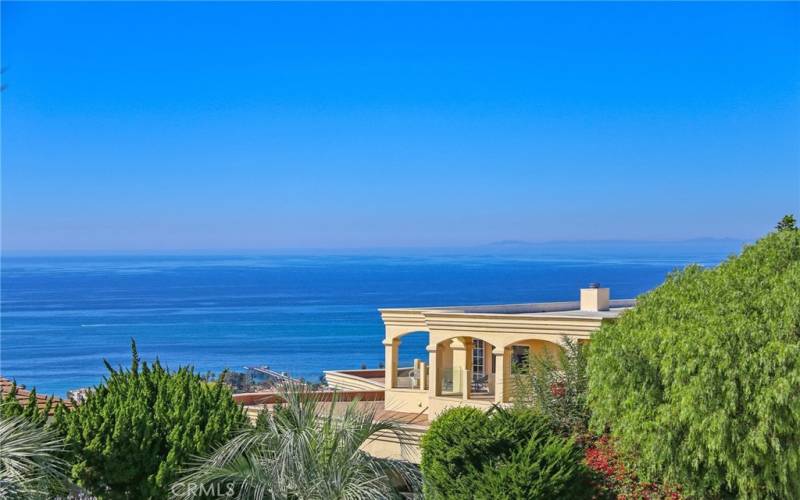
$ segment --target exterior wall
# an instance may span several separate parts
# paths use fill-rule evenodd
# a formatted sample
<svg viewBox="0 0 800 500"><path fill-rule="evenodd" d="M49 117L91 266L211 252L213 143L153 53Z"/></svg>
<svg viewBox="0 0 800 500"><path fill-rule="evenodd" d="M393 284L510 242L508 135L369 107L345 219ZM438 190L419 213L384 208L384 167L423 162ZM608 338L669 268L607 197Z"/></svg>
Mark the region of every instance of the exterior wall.
<svg viewBox="0 0 800 500"><path fill-rule="evenodd" d="M433 417L450 406L466 405L487 408L494 403L504 404L510 400L512 345L527 345L532 353L557 352L565 335L579 342L587 341L607 317L591 315L564 315L552 314L542 315L479 313L439 310L384 310L380 311L386 326L386 336L384 342L386 349L386 408L397 411L416 412L422 411ZM397 389L395 382L397 351L403 335L420 331L428 331L429 373L426 390ZM492 355L494 355L494 386L488 397L475 398L470 393L469 374L472 368L472 338L485 341L485 371L492 374ZM445 395L442 391L442 379L450 369L453 377L460 376L464 379L457 383L454 379L452 391Z"/></svg>
<svg viewBox="0 0 800 500"><path fill-rule="evenodd" d="M559 350L559 345L550 342L539 340L524 340L516 343L513 345L519 345L528 346L530 355L548 355L554 356L558 354Z"/></svg>
<svg viewBox="0 0 800 500"><path fill-rule="evenodd" d="M478 408L485 411L490 409L495 402L493 400L473 399L466 400L452 397L433 397L428 400L428 410L426 413L430 419L433 419L447 409L455 407L465 406Z"/></svg>
<svg viewBox="0 0 800 500"><path fill-rule="evenodd" d="M348 402L356 400L361 401L383 401L385 397L384 390L379 390L359 391L346 391L342 392L328 391L309 392L320 402L330 402L334 400L341 402ZM269 405L283 402L283 399L276 392L259 392L255 393L239 393L231 395L235 402L242 405L249 406Z"/></svg>
<svg viewBox="0 0 800 500"><path fill-rule="evenodd" d="M420 440L427 428L418 426L408 425L404 425L405 435L401 438L392 433L381 433L374 439L366 443L360 448L364 451L378 458L401 459L417 464L420 464L420 450L419 446Z"/></svg>
<svg viewBox="0 0 800 500"><path fill-rule="evenodd" d="M391 411L414 413L422 412L427 414L428 402L428 391L415 389L390 389L385 391L384 408Z"/></svg>

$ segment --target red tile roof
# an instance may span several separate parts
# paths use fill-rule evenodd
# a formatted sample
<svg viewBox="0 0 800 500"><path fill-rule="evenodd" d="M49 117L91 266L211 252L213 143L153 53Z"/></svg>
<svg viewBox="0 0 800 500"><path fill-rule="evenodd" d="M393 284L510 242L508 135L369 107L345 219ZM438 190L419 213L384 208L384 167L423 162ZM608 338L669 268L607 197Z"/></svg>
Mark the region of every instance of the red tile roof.
<svg viewBox="0 0 800 500"><path fill-rule="evenodd" d="M63 401L68 408L73 406L71 402L54 396L41 395L37 393L36 396L37 407L42 411L46 408L48 400L52 398L53 400L53 407L51 408L50 415L52 415L56 405ZM26 390L22 385L17 384L16 400L22 405L27 406L29 402L31 391ZM2 377L0 377L0 398L5 398L6 394L10 392L13 385L13 381Z"/></svg>

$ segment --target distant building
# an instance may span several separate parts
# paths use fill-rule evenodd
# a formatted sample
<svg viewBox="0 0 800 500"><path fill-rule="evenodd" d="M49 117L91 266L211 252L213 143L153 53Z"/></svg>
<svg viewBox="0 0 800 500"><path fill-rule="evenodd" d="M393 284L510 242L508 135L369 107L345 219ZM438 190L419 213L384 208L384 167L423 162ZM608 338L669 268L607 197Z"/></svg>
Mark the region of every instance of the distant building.
<svg viewBox="0 0 800 500"><path fill-rule="evenodd" d="M84 387L85 388L80 388L67 391L67 399L74 401L79 404L85 402L88 396L92 389Z"/></svg>

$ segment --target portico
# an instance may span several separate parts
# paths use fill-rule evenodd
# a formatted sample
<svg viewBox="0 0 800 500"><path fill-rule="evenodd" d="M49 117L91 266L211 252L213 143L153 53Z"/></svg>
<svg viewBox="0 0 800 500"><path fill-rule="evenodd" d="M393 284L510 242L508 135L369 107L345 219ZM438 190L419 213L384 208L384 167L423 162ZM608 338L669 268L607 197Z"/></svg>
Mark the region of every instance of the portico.
<svg viewBox="0 0 800 500"><path fill-rule="evenodd" d="M529 354L558 353L565 336L578 341L585 341L606 321L612 320L634 304L634 300L609 300L608 288L592 287L581 290L581 301L567 302L432 308L380 309L385 326L385 406L386 410L425 413L433 418L448 407L466 405L487 408L494 404L507 404L512 398L512 368ZM427 359L416 359L410 367L397 366L403 337L414 332L428 332Z"/></svg>

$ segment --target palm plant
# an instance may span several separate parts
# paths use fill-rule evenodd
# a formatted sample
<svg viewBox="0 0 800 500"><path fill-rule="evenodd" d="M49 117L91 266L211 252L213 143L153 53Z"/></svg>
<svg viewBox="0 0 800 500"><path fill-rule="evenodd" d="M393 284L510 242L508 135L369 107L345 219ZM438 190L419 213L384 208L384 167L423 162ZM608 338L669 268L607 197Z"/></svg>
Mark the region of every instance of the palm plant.
<svg viewBox="0 0 800 500"><path fill-rule="evenodd" d="M376 419L376 410L365 408L356 401L346 404L337 402L323 403L319 395L296 383L280 386L278 392L284 402L269 412L265 410L259 417L256 426L245 430L194 467L173 488L173 493L180 498L219 494L245 499L324 499L399 498L399 489L418 492L421 481L419 470L408 462L375 458L361 450L362 445L385 433L395 434L402 444L406 442L406 435L396 421Z"/></svg>
<svg viewBox="0 0 800 500"><path fill-rule="evenodd" d="M21 416L0 416L0 498L25 499L51 498L52 493L63 488L66 483L66 475L67 463L58 456L63 450L62 440L53 430L44 427Z"/></svg>

